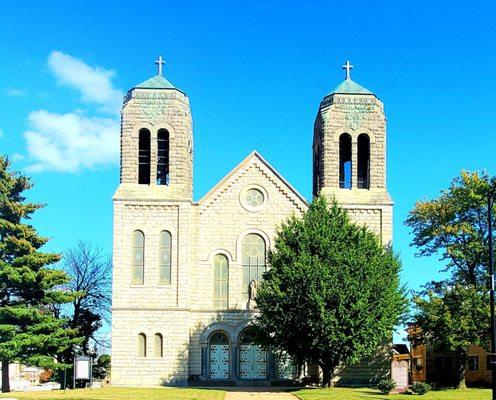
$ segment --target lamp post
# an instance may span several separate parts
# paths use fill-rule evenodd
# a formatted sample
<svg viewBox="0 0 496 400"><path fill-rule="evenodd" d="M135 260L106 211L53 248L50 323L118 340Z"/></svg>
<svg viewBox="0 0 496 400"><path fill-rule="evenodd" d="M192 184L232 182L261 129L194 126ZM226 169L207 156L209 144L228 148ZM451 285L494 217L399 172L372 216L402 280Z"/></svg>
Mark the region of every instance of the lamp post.
<svg viewBox="0 0 496 400"><path fill-rule="evenodd" d="M496 187L493 186L493 188L488 195L488 213L487 217L488 221L488 232L489 254L489 263L490 285L490 301L491 323L491 369L492 385L491 383L492 391L492 399L496 400L496 362L495 358L496 352L496 327L495 314L494 291L495 286L494 271L494 253L493 248L492 225L492 210L496 195Z"/></svg>

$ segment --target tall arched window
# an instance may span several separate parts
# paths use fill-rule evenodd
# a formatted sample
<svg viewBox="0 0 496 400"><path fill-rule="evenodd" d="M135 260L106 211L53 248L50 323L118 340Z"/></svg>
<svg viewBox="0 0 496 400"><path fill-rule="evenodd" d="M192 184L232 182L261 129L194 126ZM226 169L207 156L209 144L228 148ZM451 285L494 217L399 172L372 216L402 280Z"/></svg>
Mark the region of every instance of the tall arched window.
<svg viewBox="0 0 496 400"><path fill-rule="evenodd" d="M156 333L154 336L154 357L163 357L163 337L160 333Z"/></svg>
<svg viewBox="0 0 496 400"><path fill-rule="evenodd" d="M138 333L137 344L137 356L140 357L146 357L146 336L144 333L140 333L139 335Z"/></svg>
<svg viewBox="0 0 496 400"><path fill-rule="evenodd" d="M352 185L352 140L350 135L344 132L339 139L339 187L342 188L351 189Z"/></svg>
<svg viewBox="0 0 496 400"><path fill-rule="evenodd" d="M358 156L357 175L358 173L357 182L357 187L359 188L368 189L370 185L370 137L366 134L360 134L358 137Z"/></svg>
<svg viewBox="0 0 496 400"><path fill-rule="evenodd" d="M159 284L171 284L171 234L167 231L162 231L160 234L159 257Z"/></svg>
<svg viewBox="0 0 496 400"><path fill-rule="evenodd" d="M132 235L132 274L131 283L133 284L140 285L144 284L144 250L145 240L143 232L139 230L135 230Z"/></svg>
<svg viewBox="0 0 496 400"><path fill-rule="evenodd" d="M139 144L138 177L138 184L150 184L150 161L151 153L150 146L151 142L150 137L150 131L144 128L139 130Z"/></svg>
<svg viewBox="0 0 496 400"><path fill-rule="evenodd" d="M217 254L214 258L214 293L213 300L215 308L224 309L228 307L228 260L226 256L222 254Z"/></svg>
<svg viewBox="0 0 496 400"><path fill-rule="evenodd" d="M157 134L157 185L169 185L169 132L164 129L160 129Z"/></svg>
<svg viewBox="0 0 496 400"><path fill-rule="evenodd" d="M243 238L242 245L242 256L243 278L243 293L248 293L249 284L254 279L258 282L262 276L266 269L266 247L264 239L259 234L248 234Z"/></svg>

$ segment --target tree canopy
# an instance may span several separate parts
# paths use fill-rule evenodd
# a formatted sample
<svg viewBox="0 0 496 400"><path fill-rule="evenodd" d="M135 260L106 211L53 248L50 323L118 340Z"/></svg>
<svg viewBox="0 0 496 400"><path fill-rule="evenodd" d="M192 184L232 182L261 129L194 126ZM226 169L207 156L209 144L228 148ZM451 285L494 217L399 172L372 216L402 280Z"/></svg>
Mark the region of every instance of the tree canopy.
<svg viewBox="0 0 496 400"><path fill-rule="evenodd" d="M452 277L455 281L475 285L485 285L487 281L488 249L487 200L488 193L492 186L489 174L483 173L462 171L461 175L455 178L448 189L442 191L436 199L418 201L415 206L409 214L405 224L410 227L413 235L412 245L418 248L417 256L429 256L439 254L442 260L447 262L446 269L452 271Z"/></svg>
<svg viewBox="0 0 496 400"><path fill-rule="evenodd" d="M24 192L32 187L31 179L19 173L11 171L8 158L0 156L0 358L2 362L2 391L9 391L9 362L18 361L43 367L56 367L53 360L56 355L78 341L77 332L66 328L66 321L55 317L54 309L57 305L71 302L80 295L76 292L62 289L62 285L67 284L69 279L66 273L51 266L61 258L58 254L41 251L42 246L47 243L48 239L39 235L34 227L27 223L35 211L41 208L43 204L26 202Z"/></svg>
<svg viewBox="0 0 496 400"><path fill-rule="evenodd" d="M366 228L352 223L346 212L335 202L329 206L323 197L315 199L302 218L292 217L282 225L277 234L274 249L268 253L269 270L265 274L256 298L260 313L258 324L266 344L295 358L298 363L305 361L316 363L323 369L323 386L331 385L334 371L339 365L355 363L372 353L391 338L394 326L399 323L406 308L406 298L399 280L400 261L390 248L384 247L377 236Z"/></svg>

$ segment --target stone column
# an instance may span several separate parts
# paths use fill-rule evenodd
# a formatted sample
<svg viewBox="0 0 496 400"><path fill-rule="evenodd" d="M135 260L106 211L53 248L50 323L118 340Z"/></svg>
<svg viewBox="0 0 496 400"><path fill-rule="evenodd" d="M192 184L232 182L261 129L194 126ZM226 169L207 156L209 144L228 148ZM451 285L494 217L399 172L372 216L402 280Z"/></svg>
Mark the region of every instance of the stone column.
<svg viewBox="0 0 496 400"><path fill-rule="evenodd" d="M201 380L207 380L208 378L208 346L207 342L201 342Z"/></svg>
<svg viewBox="0 0 496 400"><path fill-rule="evenodd" d="M230 350L231 352L230 357L231 363L230 361L229 379L235 381L236 381L238 377L237 375L238 363L238 344L237 342L233 342L233 343Z"/></svg>

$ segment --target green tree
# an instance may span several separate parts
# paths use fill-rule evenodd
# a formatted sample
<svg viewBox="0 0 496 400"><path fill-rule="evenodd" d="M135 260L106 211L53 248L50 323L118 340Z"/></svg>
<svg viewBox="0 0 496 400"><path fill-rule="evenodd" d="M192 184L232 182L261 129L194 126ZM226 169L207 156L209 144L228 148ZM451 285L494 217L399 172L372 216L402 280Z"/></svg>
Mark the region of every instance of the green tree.
<svg viewBox="0 0 496 400"><path fill-rule="evenodd" d="M93 375L95 379L99 379L101 380L105 379L110 372L111 368L111 356L107 354L103 354L98 357L93 366Z"/></svg>
<svg viewBox="0 0 496 400"><path fill-rule="evenodd" d="M442 261L446 261L446 270L451 271L453 280L460 283L464 283L477 286L486 284L487 275L488 255L487 196L492 184L489 176L484 173L462 171L461 176L454 178L448 190L443 190L437 199L418 201L406 220L405 224L411 228L413 236L412 245L418 248L418 256L440 255Z"/></svg>
<svg viewBox="0 0 496 400"><path fill-rule="evenodd" d="M265 274L256 298L260 314L258 321L263 340L267 346L290 355L300 364L304 361L318 363L323 372L323 386L331 385L334 372L339 365L354 363L371 354L392 336L393 327L399 323L406 308L406 298L399 280L400 262L390 249L382 246L377 236L364 227L358 226L351 222L346 212L334 203L329 208L324 198L316 198L302 218L293 217L283 224L276 237L274 250L268 253L269 271Z"/></svg>
<svg viewBox="0 0 496 400"><path fill-rule="evenodd" d="M425 285L423 290L414 295L415 310L412 321L421 329L424 340L440 349L453 351L455 354L456 386L465 387L465 365L468 349L471 344L487 345L489 330L489 302L487 293L488 273L488 255L487 196L494 184L488 174L484 173L462 171L461 175L455 178L447 190L443 190L437 199L418 201L405 222L412 230L413 236L412 245L418 248L417 256L427 256L438 255L445 266L442 270L449 273L445 279L439 282L430 282Z"/></svg>
<svg viewBox="0 0 496 400"><path fill-rule="evenodd" d="M487 336L490 326L490 318L489 297L487 291L478 290L472 285L449 284L445 282L430 284L428 289L423 293L414 296L415 310L414 319L417 325L421 327L423 340L434 345L440 350L453 351L455 356L455 383L458 388L465 388L465 367L469 349L471 345L487 345Z"/></svg>
<svg viewBox="0 0 496 400"><path fill-rule="evenodd" d="M9 362L18 361L47 368L56 368L54 356L79 341L74 330L66 329L66 320L54 317L54 308L58 305L73 301L79 294L73 291L61 290L61 286L68 282L68 276L63 271L49 267L60 259L59 254L42 252L41 247L49 240L38 235L34 227L26 223L35 211L42 207L42 204L26 202L24 192L32 187L31 179L19 173L11 171L8 158L0 155L0 357L2 361L2 392L10 391L9 382Z"/></svg>

